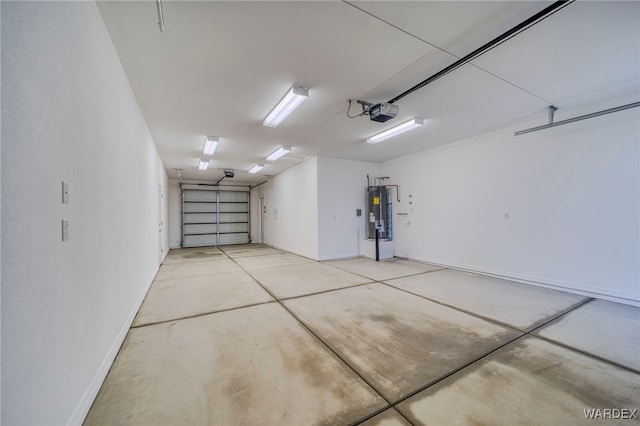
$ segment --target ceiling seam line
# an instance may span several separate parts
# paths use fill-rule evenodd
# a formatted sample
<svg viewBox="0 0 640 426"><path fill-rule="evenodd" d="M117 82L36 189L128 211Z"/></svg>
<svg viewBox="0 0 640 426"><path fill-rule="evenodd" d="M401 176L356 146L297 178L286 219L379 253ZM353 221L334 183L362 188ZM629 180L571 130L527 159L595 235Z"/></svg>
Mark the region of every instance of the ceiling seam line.
<svg viewBox="0 0 640 426"><path fill-rule="evenodd" d="M370 12L359 7L347 0L342 0L342 2L386 24L399 31L436 49L457 59L460 59L460 57L447 50L425 40L420 37L393 24ZM468 64L496 78L501 81L510 85L550 105L554 103L547 100L501 77L496 74L470 62ZM373 90L390 80L413 64L412 63L386 80L375 88ZM417 59L420 60L430 53L428 53Z"/></svg>
<svg viewBox="0 0 640 426"><path fill-rule="evenodd" d="M460 59L460 57L422 38L408 31L403 29L396 25L389 22L374 14L355 5L347 0L342 0L343 2L356 9L382 22L403 33L432 47L457 59Z"/></svg>
<svg viewBox="0 0 640 426"><path fill-rule="evenodd" d="M546 103L550 105L554 103L549 101L512 82L490 71L470 62L466 65L469 65L488 74L493 77L510 85Z"/></svg>
<svg viewBox="0 0 640 426"><path fill-rule="evenodd" d="M569 0L561 7L553 11L549 14L534 22L531 25L512 35L506 39L491 47L487 51L483 52L475 58L471 59L467 64L474 66L478 69L483 71L506 83L511 85L551 105L554 104L553 103L536 95L533 93L493 73L477 65L473 64L472 61L478 57L510 40L524 31L543 21L572 4L576 0Z"/></svg>
<svg viewBox="0 0 640 426"><path fill-rule="evenodd" d="M502 34L445 68L428 78L410 88L388 101L391 104L420 89L432 82L450 73L508 41L530 28L546 19L574 2L576 0L557 0L553 4L534 15Z"/></svg>
<svg viewBox="0 0 640 426"><path fill-rule="evenodd" d="M417 63L432 53L432 51L428 51L428 52L421 56L417 59L401 69L388 78L387 78L379 84L364 94L360 99L362 99L369 93L378 89L388 82L395 78L397 76Z"/></svg>

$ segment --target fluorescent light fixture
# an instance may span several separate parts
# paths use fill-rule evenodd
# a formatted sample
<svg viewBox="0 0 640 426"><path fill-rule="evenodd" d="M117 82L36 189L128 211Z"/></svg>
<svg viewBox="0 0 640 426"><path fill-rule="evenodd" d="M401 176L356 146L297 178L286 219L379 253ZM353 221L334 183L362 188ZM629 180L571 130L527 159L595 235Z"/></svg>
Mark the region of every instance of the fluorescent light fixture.
<svg viewBox="0 0 640 426"><path fill-rule="evenodd" d="M248 173L253 174L254 174L263 169L264 167L264 165L258 164L254 164L248 171Z"/></svg>
<svg viewBox="0 0 640 426"><path fill-rule="evenodd" d="M198 168L200 169L198 170L207 170L209 166L209 160L207 159L200 159Z"/></svg>
<svg viewBox="0 0 640 426"><path fill-rule="evenodd" d="M291 152L291 146L285 145L283 145L274 151L266 157L266 161L274 161L285 155L290 152Z"/></svg>
<svg viewBox="0 0 640 426"><path fill-rule="evenodd" d="M308 89L302 86L294 85L263 121L263 126L276 127L308 97Z"/></svg>
<svg viewBox="0 0 640 426"><path fill-rule="evenodd" d="M366 139L367 143L373 144L381 142L385 140L421 126L424 124L424 119L416 117L412 119L389 129Z"/></svg>
<svg viewBox="0 0 640 426"><path fill-rule="evenodd" d="M207 136L205 140L205 146L204 144L203 154L206 155L213 155L217 147L219 142L219 138L211 136Z"/></svg>

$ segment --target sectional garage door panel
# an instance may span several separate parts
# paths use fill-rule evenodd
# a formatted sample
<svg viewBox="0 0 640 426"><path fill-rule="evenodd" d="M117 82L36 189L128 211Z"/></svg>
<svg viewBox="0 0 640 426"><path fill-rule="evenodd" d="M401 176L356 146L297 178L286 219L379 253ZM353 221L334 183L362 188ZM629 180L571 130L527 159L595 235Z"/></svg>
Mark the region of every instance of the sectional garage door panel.
<svg viewBox="0 0 640 426"><path fill-rule="evenodd" d="M220 202L233 202L248 203L249 199L249 192L245 191L223 191L219 191L220 197Z"/></svg>
<svg viewBox="0 0 640 426"><path fill-rule="evenodd" d="M186 236L183 242L183 247L194 247L213 246L218 246L217 239L217 234L209 234L207 235L192 235Z"/></svg>
<svg viewBox="0 0 640 426"><path fill-rule="evenodd" d="M248 234L244 233L240 234L220 234L220 238L218 246L219 245L242 244L249 244L249 239Z"/></svg>
<svg viewBox="0 0 640 426"><path fill-rule="evenodd" d="M221 202L219 208L221 213L246 212L246 203L225 202Z"/></svg>
<svg viewBox="0 0 640 426"><path fill-rule="evenodd" d="M193 235L196 234L217 234L217 224L184 224L185 229L184 230L185 234Z"/></svg>
<svg viewBox="0 0 640 426"><path fill-rule="evenodd" d="M248 224L244 223L222 223L217 226L221 234L234 233L248 233Z"/></svg>
<svg viewBox="0 0 640 426"><path fill-rule="evenodd" d="M248 213L219 213L220 223L248 223Z"/></svg>
<svg viewBox="0 0 640 426"><path fill-rule="evenodd" d="M234 191L191 189L182 189L182 247L214 246L228 244L241 244L250 242L249 227L249 191Z"/></svg>
<svg viewBox="0 0 640 426"><path fill-rule="evenodd" d="M185 229L184 230L185 234L193 235L196 234L217 234L219 229L221 234L236 233L244 233L248 234L248 223L238 223L208 224L210 223L204 224L193 223L189 224L184 224Z"/></svg>
<svg viewBox="0 0 640 426"><path fill-rule="evenodd" d="M183 202L210 202L215 204L217 202L216 193L218 191L202 190L183 190Z"/></svg>
<svg viewBox="0 0 640 426"><path fill-rule="evenodd" d="M211 214L198 214L188 213L183 215L183 226L189 224L199 224L216 223L216 217L215 213ZM182 232L185 232L184 228Z"/></svg>
<svg viewBox="0 0 640 426"><path fill-rule="evenodd" d="M217 210L217 203L199 202L184 202L184 208L183 213L198 213L211 212L215 213Z"/></svg>

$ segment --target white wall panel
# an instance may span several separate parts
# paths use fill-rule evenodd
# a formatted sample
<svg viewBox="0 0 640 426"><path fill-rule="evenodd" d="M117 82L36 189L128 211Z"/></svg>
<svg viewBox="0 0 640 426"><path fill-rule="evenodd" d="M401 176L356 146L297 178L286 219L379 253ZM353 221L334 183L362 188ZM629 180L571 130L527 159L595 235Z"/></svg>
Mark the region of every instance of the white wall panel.
<svg viewBox="0 0 640 426"><path fill-rule="evenodd" d="M168 236L158 230L167 223L167 176L95 3L85 2L2 2L2 189L2 425L81 423L159 266L161 246L168 251ZM61 180L70 184L70 204L61 204ZM61 222L63 218L70 220L70 240L61 242Z"/></svg>
<svg viewBox="0 0 640 426"><path fill-rule="evenodd" d="M373 178L380 176L378 164L363 162L320 157L318 161L318 189L319 256L320 260L354 257L364 255L363 242L366 238L365 221L365 190L367 186L367 173ZM356 209L362 209L362 216L356 217Z"/></svg>
<svg viewBox="0 0 640 426"><path fill-rule="evenodd" d="M404 195L395 213L409 213L403 220L394 215L395 247L396 255L520 279L580 291L629 303L640 303L639 195L640 113L635 109L516 137L512 132L542 123L527 123L382 163L382 173L401 186Z"/></svg>
<svg viewBox="0 0 640 426"><path fill-rule="evenodd" d="M259 197L264 197L266 209L265 226L265 243L295 253L314 259L318 259L318 159L314 157L282 173L272 177L269 182L253 189L251 199L252 223L251 228L253 233L258 232L259 211L258 204ZM253 242L258 240L257 235L253 235Z"/></svg>

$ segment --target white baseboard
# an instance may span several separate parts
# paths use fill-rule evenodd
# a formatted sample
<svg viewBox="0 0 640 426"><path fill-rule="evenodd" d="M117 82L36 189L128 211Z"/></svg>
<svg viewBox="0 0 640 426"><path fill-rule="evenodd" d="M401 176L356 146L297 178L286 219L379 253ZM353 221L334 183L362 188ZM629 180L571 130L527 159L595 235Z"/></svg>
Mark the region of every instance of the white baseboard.
<svg viewBox="0 0 640 426"><path fill-rule="evenodd" d="M294 254L305 257L312 260L318 261L319 259L315 256L309 253L307 253L300 251L296 251L289 249L287 249L272 245L264 243L260 243L262 245L273 248L274 249Z"/></svg>
<svg viewBox="0 0 640 426"><path fill-rule="evenodd" d="M522 283L581 295L634 306L640 306L640 300L637 299L638 295L634 295L602 288L591 286L586 284L549 279L548 278L515 273L513 272L462 264L434 259L427 260L407 258L405 259L432 264L449 268L508 280Z"/></svg>
<svg viewBox="0 0 640 426"><path fill-rule="evenodd" d="M118 353L123 343L139 309L149 289L155 278L155 273L154 276L145 287L140 297L119 333L103 361L68 422L67 425L82 425Z"/></svg>
<svg viewBox="0 0 640 426"><path fill-rule="evenodd" d="M324 262L341 260L354 259L364 257L364 255L360 254L352 254L350 255L332 255L324 257L317 261Z"/></svg>

